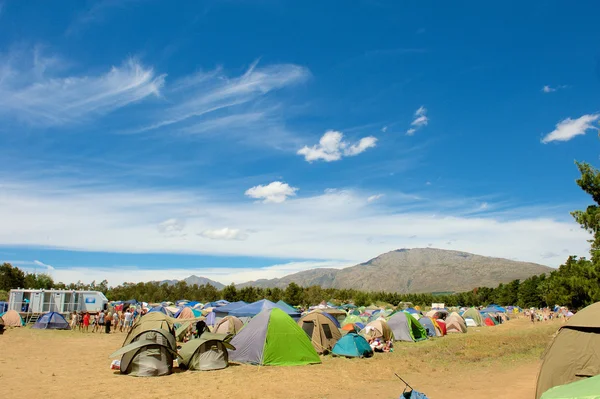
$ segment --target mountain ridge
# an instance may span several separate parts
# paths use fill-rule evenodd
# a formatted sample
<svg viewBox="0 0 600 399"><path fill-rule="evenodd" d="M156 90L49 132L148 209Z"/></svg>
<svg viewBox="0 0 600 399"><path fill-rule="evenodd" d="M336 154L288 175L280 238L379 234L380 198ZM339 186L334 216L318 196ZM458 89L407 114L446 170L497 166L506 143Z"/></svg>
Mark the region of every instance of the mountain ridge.
<svg viewBox="0 0 600 399"><path fill-rule="evenodd" d="M237 284L237 288L252 286L263 288L285 288L291 281L303 286L319 285L323 288L354 289L369 291L381 291L405 293L447 292L457 292L468 291L481 286L495 287L501 283L507 283L516 279L525 279L532 276L550 272L555 269L540 264L472 254L464 251L446 250L431 248L420 248L408 249L404 248L388 252L359 264L341 269L312 269L273 279L264 279Z"/></svg>
<svg viewBox="0 0 600 399"><path fill-rule="evenodd" d="M341 269L329 268L311 269L272 279L262 279L236 284L237 289L251 286L261 288L285 288L292 282L304 287L318 285L323 288L354 289L365 291L380 291L404 293L458 292L469 291L477 287L495 287L499 284L551 272L553 268L535 263L518 261L501 258L478 255L462 251L427 248L402 248L382 254L365 262ZM225 288L224 284L202 277L193 275L183 280L190 284L210 284L219 289ZM160 283L176 284L177 280L165 280Z"/></svg>

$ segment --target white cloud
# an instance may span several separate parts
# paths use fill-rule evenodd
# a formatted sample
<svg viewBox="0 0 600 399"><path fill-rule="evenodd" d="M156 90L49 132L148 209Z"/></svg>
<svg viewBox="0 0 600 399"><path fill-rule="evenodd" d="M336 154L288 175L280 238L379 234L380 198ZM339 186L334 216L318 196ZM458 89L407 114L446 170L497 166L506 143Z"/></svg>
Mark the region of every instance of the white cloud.
<svg viewBox="0 0 600 399"><path fill-rule="evenodd" d="M258 185L246 190L245 195L252 198L258 199L262 199L264 203L283 203L288 197L295 196L298 188L292 187L288 184L280 181L276 181L266 185Z"/></svg>
<svg viewBox="0 0 600 399"><path fill-rule="evenodd" d="M388 126L383 126L381 130L381 132L386 133L388 129Z"/></svg>
<svg viewBox="0 0 600 399"><path fill-rule="evenodd" d="M34 260L33 263L38 266L44 267L45 268L49 271L51 271L55 269L54 267L48 264L46 264L38 260Z"/></svg>
<svg viewBox="0 0 600 399"><path fill-rule="evenodd" d="M310 162L318 160L322 160L328 162L340 160L344 156L355 156L371 148L376 146L377 138L370 136L362 138L357 142L353 144L344 141L343 133L337 131L329 130L321 138L318 144L311 147L305 146L296 152L299 155L303 155L306 161Z"/></svg>
<svg viewBox="0 0 600 399"><path fill-rule="evenodd" d="M510 213L488 212L472 214L472 210L481 204L481 200L445 205L446 198L438 194L433 198L417 199L386 193L393 201L367 203L363 193L347 190L337 190L300 198L291 198L275 207L264 207L248 202L232 202L206 192L201 196L193 191L116 189L103 186L79 186L58 181L40 181L16 183L4 179L0 191L0 220L12 229L0 229L0 245L7 247L19 246L53 248L64 250L134 253L201 254L302 259L340 260L358 263L397 248L433 246L446 249L449 236L458 241L452 248L484 255L518 259L557 266L566 259L564 254L548 259L539 255L561 248L569 248L572 254L581 256L589 253L588 234L568 218L568 213L540 208L512 209ZM206 239L195 234L181 235L183 231L203 232L207 226L234 226L241 231L253 231L251 240L213 240L206 246ZM157 229L157 220L171 220L185 220L185 228L168 237ZM165 231L179 224L171 221L165 224ZM562 221L550 215L556 215L569 221ZM264 193L263 200L273 193ZM370 244L367 237L375 237ZM54 263L57 270L62 266Z"/></svg>
<svg viewBox="0 0 600 399"><path fill-rule="evenodd" d="M175 234L181 232L184 228L185 225L183 221L173 218L168 219L162 222L157 225L158 231L163 234Z"/></svg>
<svg viewBox="0 0 600 399"><path fill-rule="evenodd" d="M416 110L414 115L415 117L411 124L412 127L407 130L406 135L412 136L419 129L425 126L428 124L427 110L423 105Z"/></svg>
<svg viewBox="0 0 600 399"><path fill-rule="evenodd" d="M377 194L375 195L369 196L366 201L370 203L376 201L384 197L384 194Z"/></svg>
<svg viewBox="0 0 600 399"><path fill-rule="evenodd" d="M555 92L560 89L565 89L570 87L567 85L560 85L553 87L552 87L548 85L544 85L541 91L544 93L548 93Z"/></svg>
<svg viewBox="0 0 600 399"><path fill-rule="evenodd" d="M31 56L11 55L0 58L0 113L7 117L16 118L29 124L39 126L56 126L82 122L93 115L102 115L153 95L158 96L166 75L156 75L152 68L146 67L134 59L129 59L119 66L113 66L107 72L91 75L65 75L59 71L64 63L56 57L44 57L37 48Z"/></svg>
<svg viewBox="0 0 600 399"><path fill-rule="evenodd" d="M210 230L206 230L198 234L203 237L215 240L245 240L249 237L248 233L242 231L238 229L234 229L225 227L225 228Z"/></svg>
<svg viewBox="0 0 600 399"><path fill-rule="evenodd" d="M591 124L600 118L600 114L587 114L575 119L567 118L558 123L553 131L546 135L542 140L544 144L555 141L566 141L570 140L576 136L585 134L587 130L596 128Z"/></svg>
<svg viewBox="0 0 600 399"><path fill-rule="evenodd" d="M556 89L554 88L549 87L551 86L546 85L544 86L543 86L542 90L544 93L548 93L556 91Z"/></svg>

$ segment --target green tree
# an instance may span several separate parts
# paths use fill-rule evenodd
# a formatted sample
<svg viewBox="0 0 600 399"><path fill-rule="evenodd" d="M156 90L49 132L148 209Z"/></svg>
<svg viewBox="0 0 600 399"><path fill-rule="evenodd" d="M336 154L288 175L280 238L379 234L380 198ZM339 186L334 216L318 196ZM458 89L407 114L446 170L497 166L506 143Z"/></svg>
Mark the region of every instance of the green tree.
<svg viewBox="0 0 600 399"><path fill-rule="evenodd" d="M300 286L293 282L291 282L286 288L284 292L283 300L290 305L295 306L303 304L304 300L303 295L304 291Z"/></svg>
<svg viewBox="0 0 600 399"><path fill-rule="evenodd" d="M230 302L234 302L238 301L238 292L233 282L229 285L224 287L221 293L222 298Z"/></svg>
<svg viewBox="0 0 600 399"><path fill-rule="evenodd" d="M14 288L25 288L25 273L17 267L13 267L10 263L3 263L0 267L0 290L9 291Z"/></svg>

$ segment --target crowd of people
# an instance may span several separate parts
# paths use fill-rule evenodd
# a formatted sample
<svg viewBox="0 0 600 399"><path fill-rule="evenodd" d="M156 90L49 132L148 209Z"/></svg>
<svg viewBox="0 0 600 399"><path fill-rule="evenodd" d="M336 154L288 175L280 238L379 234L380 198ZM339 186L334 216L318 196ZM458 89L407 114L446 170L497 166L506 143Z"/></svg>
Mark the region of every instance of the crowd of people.
<svg viewBox="0 0 600 399"><path fill-rule="evenodd" d="M571 316L574 314L565 307L561 307L556 311L551 310L551 309L547 307L537 310L539 309L532 308L524 311L525 317L529 318L532 323L550 321L554 319L560 319L564 322L568 321Z"/></svg>
<svg viewBox="0 0 600 399"><path fill-rule="evenodd" d="M129 332L132 328L134 322L139 316L143 315L143 310L139 311L136 309L127 309L123 311L116 311L112 312L103 310L96 314L85 312L72 312L70 322L71 330L74 331L97 333L95 332L103 332L107 334L119 332Z"/></svg>

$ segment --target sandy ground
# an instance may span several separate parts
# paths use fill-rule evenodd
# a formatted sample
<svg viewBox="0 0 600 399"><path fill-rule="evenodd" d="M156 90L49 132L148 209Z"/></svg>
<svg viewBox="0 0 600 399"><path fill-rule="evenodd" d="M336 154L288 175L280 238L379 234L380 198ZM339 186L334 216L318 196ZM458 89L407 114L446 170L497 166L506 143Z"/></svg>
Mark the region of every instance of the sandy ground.
<svg viewBox="0 0 600 399"><path fill-rule="evenodd" d="M96 398L101 397L164 398L174 395L181 397L226 398L344 398L352 397L399 398L404 386L393 374L398 373L414 387L427 394L430 399L453 398L471 399L490 398L530 399L534 397L534 389L539 360L532 356L505 358L483 362L455 365L447 359L439 359L434 350L418 358L411 357L400 344L392 354L377 354L371 359L352 359L324 357L321 365L290 367L261 367L235 364L224 370L204 372L176 372L169 376L153 378L138 378L121 375L109 369L110 361L107 356L121 346L125 334L86 334L70 331L42 331L22 328L9 330L0 336L0 385L3 398ZM507 329L524 328L536 328L517 320L500 326L479 329L463 335L439 338L438 342L447 339L465 339L472 334L497 334Z"/></svg>

